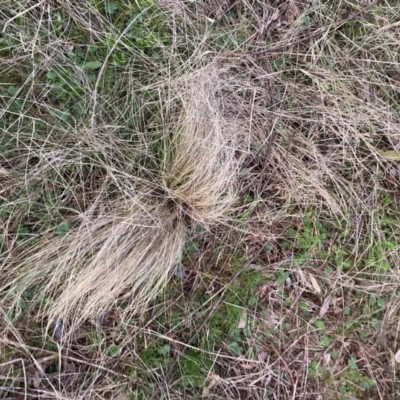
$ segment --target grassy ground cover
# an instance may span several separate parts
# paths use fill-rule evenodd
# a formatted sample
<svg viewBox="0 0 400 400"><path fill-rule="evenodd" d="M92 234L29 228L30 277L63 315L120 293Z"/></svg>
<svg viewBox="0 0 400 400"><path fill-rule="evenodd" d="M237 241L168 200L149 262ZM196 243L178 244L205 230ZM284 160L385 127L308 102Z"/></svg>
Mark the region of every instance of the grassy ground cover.
<svg viewBox="0 0 400 400"><path fill-rule="evenodd" d="M316 0L254 1L249 0L23 1L0 0L0 394L9 399L400 399L399 379L400 193L399 189L400 165L400 7L397 1Z"/></svg>

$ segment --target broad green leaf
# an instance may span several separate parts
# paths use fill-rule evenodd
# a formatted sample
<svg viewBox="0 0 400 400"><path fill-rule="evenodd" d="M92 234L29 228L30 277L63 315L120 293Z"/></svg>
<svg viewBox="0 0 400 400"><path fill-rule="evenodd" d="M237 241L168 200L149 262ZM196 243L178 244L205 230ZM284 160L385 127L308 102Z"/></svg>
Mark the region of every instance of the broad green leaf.
<svg viewBox="0 0 400 400"><path fill-rule="evenodd" d="M176 266L174 273L174 275L178 278L183 279L187 277L187 274L183 265L179 263Z"/></svg>
<svg viewBox="0 0 400 400"><path fill-rule="evenodd" d="M377 149L375 150L384 158L388 160L396 161L400 161L400 151L393 150L385 151Z"/></svg>
<svg viewBox="0 0 400 400"><path fill-rule="evenodd" d="M231 350L235 355L235 356L239 356L242 353L243 349L237 342L233 342L229 344L229 347Z"/></svg>
<svg viewBox="0 0 400 400"><path fill-rule="evenodd" d="M187 241L185 245L185 251L186 249L187 253L192 254L199 250L199 242L195 241Z"/></svg>
<svg viewBox="0 0 400 400"><path fill-rule="evenodd" d="M102 65L103 64L99 61L90 61L85 63L84 62L83 68L86 69L92 70L93 69L97 69L101 67Z"/></svg>
<svg viewBox="0 0 400 400"><path fill-rule="evenodd" d="M155 3L155 1L153 0L139 0L139 5L142 7L149 7L154 5Z"/></svg>
<svg viewBox="0 0 400 400"><path fill-rule="evenodd" d="M302 23L305 28L309 28L311 24L310 17L307 15L305 15L303 19Z"/></svg>
<svg viewBox="0 0 400 400"><path fill-rule="evenodd" d="M358 368L356 362L357 361L353 358L350 358L348 361L348 365L351 370L357 370Z"/></svg>
<svg viewBox="0 0 400 400"><path fill-rule="evenodd" d="M19 90L18 88L12 85L10 86L9 86L7 90L8 94L13 95Z"/></svg>
<svg viewBox="0 0 400 400"><path fill-rule="evenodd" d="M324 322L320 320L316 320L314 323L314 326L318 329L325 329L325 324Z"/></svg>
<svg viewBox="0 0 400 400"><path fill-rule="evenodd" d="M165 356L169 354L170 350L170 345L166 344L162 346L158 349L158 353Z"/></svg>
<svg viewBox="0 0 400 400"><path fill-rule="evenodd" d="M17 230L17 238L20 239L24 239L28 234L28 229L25 227L20 225Z"/></svg>
<svg viewBox="0 0 400 400"><path fill-rule="evenodd" d="M321 346L326 348L327 347L330 345L330 341L331 342L329 337L325 336L323 336L320 340L320 342Z"/></svg>
<svg viewBox="0 0 400 400"><path fill-rule="evenodd" d="M69 223L67 222L63 222L56 227L56 232L59 237L64 237L67 233L69 229Z"/></svg>
<svg viewBox="0 0 400 400"><path fill-rule="evenodd" d="M112 357L118 357L122 352L123 348L114 344L110 346L109 346L108 350L108 354Z"/></svg>
<svg viewBox="0 0 400 400"><path fill-rule="evenodd" d="M116 3L112 2L106 2L104 5L104 9L106 13L111 15L115 13L118 9L118 5Z"/></svg>
<svg viewBox="0 0 400 400"><path fill-rule="evenodd" d="M250 299L248 301L248 305L251 307L255 306L257 303L257 298L255 297L250 297Z"/></svg>

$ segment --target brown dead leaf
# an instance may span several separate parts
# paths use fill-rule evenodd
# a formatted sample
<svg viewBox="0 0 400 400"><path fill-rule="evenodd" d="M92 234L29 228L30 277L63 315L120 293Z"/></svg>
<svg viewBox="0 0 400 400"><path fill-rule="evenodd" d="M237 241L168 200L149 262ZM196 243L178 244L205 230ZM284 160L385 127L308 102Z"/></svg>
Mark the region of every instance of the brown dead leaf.
<svg viewBox="0 0 400 400"><path fill-rule="evenodd" d="M242 270L246 271L261 270L262 268L261 266L257 264L252 263L248 265Z"/></svg>
<svg viewBox="0 0 400 400"><path fill-rule="evenodd" d="M400 348L395 354L394 358L397 363L400 363Z"/></svg>
<svg viewBox="0 0 400 400"><path fill-rule="evenodd" d="M104 215L106 212L106 208L105 204L101 203L99 206L99 213L100 215Z"/></svg>
<svg viewBox="0 0 400 400"><path fill-rule="evenodd" d="M64 51L68 53L69 53L73 52L74 48L74 45L71 43L65 43L64 46Z"/></svg>
<svg viewBox="0 0 400 400"><path fill-rule="evenodd" d="M271 21L272 22L277 20L280 16L280 10L277 8L276 8L270 19Z"/></svg>
<svg viewBox="0 0 400 400"><path fill-rule="evenodd" d="M247 321L247 313L246 309L243 309L241 313L238 325L238 329L244 329L246 327Z"/></svg>
<svg viewBox="0 0 400 400"><path fill-rule="evenodd" d="M273 312L271 312L269 316L267 321L266 321L269 327L273 327L277 325L280 321L281 319L279 315Z"/></svg>
<svg viewBox="0 0 400 400"><path fill-rule="evenodd" d="M292 285L292 280L289 276L287 279L286 277L285 284L285 289L289 289Z"/></svg>
<svg viewBox="0 0 400 400"><path fill-rule="evenodd" d="M73 340L76 341L85 339L89 336L89 332L84 328L80 328L74 332L73 335Z"/></svg>
<svg viewBox="0 0 400 400"><path fill-rule="evenodd" d="M255 363L242 363L241 366L244 370L251 370L257 367L257 364Z"/></svg>
<svg viewBox="0 0 400 400"><path fill-rule="evenodd" d="M38 377L34 376L36 377L32 378L32 387L36 389L38 389L40 386L41 381Z"/></svg>
<svg viewBox="0 0 400 400"><path fill-rule="evenodd" d="M128 394L122 391L120 391L114 398L114 400L130 400L132 397Z"/></svg>
<svg viewBox="0 0 400 400"><path fill-rule="evenodd" d="M70 360L66 359L63 359L63 372L68 374L75 373L77 369L75 363Z"/></svg>
<svg viewBox="0 0 400 400"><path fill-rule="evenodd" d="M390 82L393 86L398 87L400 87L400 73L394 72L396 73L393 73L389 74Z"/></svg>
<svg viewBox="0 0 400 400"><path fill-rule="evenodd" d="M235 376L239 377L242 376L242 371L238 368L236 367L232 367L232 371L234 372Z"/></svg>
<svg viewBox="0 0 400 400"><path fill-rule="evenodd" d="M204 398L208 398L209 396L210 389L216 385L221 379L219 375L214 374L210 374L207 378L208 383L209 382L208 386L205 386L203 389L201 397Z"/></svg>
<svg viewBox="0 0 400 400"><path fill-rule="evenodd" d="M258 292L258 296L260 299L264 299L267 295L270 289L270 285L265 285L261 287Z"/></svg>
<svg viewBox="0 0 400 400"><path fill-rule="evenodd" d="M40 386L41 382L44 377L43 368L41 372L40 370L36 369L31 380L31 384L33 388L38 389Z"/></svg>
<svg viewBox="0 0 400 400"><path fill-rule="evenodd" d="M258 354L258 357L259 361L260 361L264 362L267 358L268 357L268 353L264 351L260 351Z"/></svg>
<svg viewBox="0 0 400 400"><path fill-rule="evenodd" d="M312 285L316 293L319 294L321 293L321 289L316 279L313 274L309 273L309 277Z"/></svg>
<svg viewBox="0 0 400 400"><path fill-rule="evenodd" d="M289 1L286 12L286 23L291 25L296 20L300 13L300 12L297 6L293 0Z"/></svg>
<svg viewBox="0 0 400 400"><path fill-rule="evenodd" d="M54 329L54 336L57 341L62 341L62 340L64 336L64 324L63 320L58 318L56 321Z"/></svg>
<svg viewBox="0 0 400 400"><path fill-rule="evenodd" d="M331 295L328 295L325 299L319 313L319 317L323 317L325 315L329 308L331 299Z"/></svg>
<svg viewBox="0 0 400 400"><path fill-rule="evenodd" d="M114 327L117 325L119 318L118 312L114 307L113 309L109 310L102 314L99 318L99 322L101 326L108 327Z"/></svg>
<svg viewBox="0 0 400 400"><path fill-rule="evenodd" d="M61 382L66 386L72 387L77 378L77 377L79 373L79 368L77 364L72 360L63 358L65 359L62 360L62 365L60 377Z"/></svg>
<svg viewBox="0 0 400 400"><path fill-rule="evenodd" d="M3 175L9 175L9 171L8 171L4 168L0 166L0 176Z"/></svg>
<svg viewBox="0 0 400 400"><path fill-rule="evenodd" d="M322 365L325 366L326 366L330 363L331 359L331 355L330 353L326 353L323 357L322 361Z"/></svg>

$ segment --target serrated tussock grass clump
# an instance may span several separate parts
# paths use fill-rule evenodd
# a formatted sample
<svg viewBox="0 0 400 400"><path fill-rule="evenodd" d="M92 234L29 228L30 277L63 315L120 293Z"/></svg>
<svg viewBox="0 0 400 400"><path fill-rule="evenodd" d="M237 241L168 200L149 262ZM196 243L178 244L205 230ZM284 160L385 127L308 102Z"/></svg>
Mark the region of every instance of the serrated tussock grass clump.
<svg viewBox="0 0 400 400"><path fill-rule="evenodd" d="M209 0L201 2L140 0L133 2L39 2L30 9L29 0L0 9L0 26L7 26L0 42L0 306L0 346L12 347L0 364L7 388L10 365L18 375L16 398L36 371L49 357L60 365L65 358L90 364L90 375L75 369L81 380L55 394L66 374L69 381L72 369L46 374L53 384L50 397L116 398L122 390L131 398L295 398L397 398L400 253L400 153L399 50L398 1L372 2L364 7L356 1L237 2ZM51 332L64 346L54 353L54 340L46 337L40 316L50 317L44 323L58 320ZM176 279L156 298L177 264ZM86 318L101 316L72 330ZM134 319L131 314L148 310Z"/></svg>
<svg viewBox="0 0 400 400"><path fill-rule="evenodd" d="M11 251L2 261L3 276L7 274L5 287L12 288L12 295L32 290L38 301L44 298L49 299L44 313L52 319L74 315L80 320L101 314L111 307L115 300L123 296L125 311L136 312L141 311L163 286L174 267L179 261L188 232L197 224L205 225L224 220L235 198L234 188L238 169L237 153L240 133L224 116L220 105L221 69L215 63L193 69L177 77L158 75L148 87L142 86L132 93L142 110L132 117L143 117L131 131L129 140L121 140L119 135L120 125L97 122L108 117L102 110L84 126L83 123L60 134L54 130L42 130L34 141L35 133L24 130L20 135L26 139L24 145L30 147L13 160L15 171L9 175L3 190L10 196L22 189L25 202L31 197L31 207L40 202L52 199L51 213L58 207L59 224L28 235L19 250ZM26 191L22 188L17 172L25 168Z"/></svg>

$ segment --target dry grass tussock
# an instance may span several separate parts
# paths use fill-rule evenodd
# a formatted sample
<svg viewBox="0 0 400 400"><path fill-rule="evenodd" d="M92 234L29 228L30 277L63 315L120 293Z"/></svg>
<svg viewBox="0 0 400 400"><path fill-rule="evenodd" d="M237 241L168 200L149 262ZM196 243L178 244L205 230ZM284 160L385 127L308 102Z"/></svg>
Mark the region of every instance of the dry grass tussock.
<svg viewBox="0 0 400 400"><path fill-rule="evenodd" d="M349 18L360 2L289 1L285 2L193 2L160 0L150 19L165 21L172 40L166 45L158 38L156 54L147 54L126 27L120 28L85 1L76 8L68 0L59 7L79 33L84 31L91 47L111 40L101 58L109 61L94 74L88 61L65 56L65 49L80 49L73 37L48 28L51 14L31 12L7 25L10 51L0 60L3 75L1 107L3 156L0 160L1 239L0 277L3 307L18 309L20 297L29 294L29 304L51 320L62 318L78 325L88 318L108 312L117 302L120 326L116 328L122 363L146 375L137 387L169 387L168 398L189 398L201 394L232 399L361 398L366 392L372 398L397 398L395 351L397 351L400 277L399 216L400 145L399 60L400 49L399 6L388 1L373 5L353 21ZM185 242L194 237L198 225L205 228L197 254L185 262L190 274L184 290L165 294L164 303L139 327L131 327L125 315L144 311L160 291L180 260ZM251 283L252 306L245 302L232 305L241 295L240 276L231 273L238 260L251 259L266 281ZM169 346L166 351L182 369L143 363L143 368L131 363L150 341ZM183 353L196 351L213 361L202 372L203 382L181 387L181 373L188 365ZM246 334L237 338L238 319L229 320L229 311L236 307L246 309ZM257 62L247 53L265 49L266 42L281 50ZM118 369L103 347L96 356ZM131 389L132 382L121 373L118 379ZM118 50L126 53L127 62L120 61ZM222 332L212 348L213 333ZM36 40L37 26L46 33ZM231 283L238 295L229 297ZM230 321L236 333L223 324ZM90 12L90 23L82 16ZM3 12L2 21L11 18Z"/></svg>
<svg viewBox="0 0 400 400"><path fill-rule="evenodd" d="M33 181L36 185L35 194L27 193L28 196L40 196L50 183L59 180L65 189L57 201L65 204L74 195L74 187L86 184L85 168L97 168L102 175L97 188L83 190L78 209L62 223L69 232L59 238L51 229L29 240L23 251L16 256L12 251L3 259L3 270L8 276L6 285L21 293L31 287L41 287L37 294L39 299L44 296L52 299L52 306L45 312L52 317L78 314L81 319L105 312L121 294L133 297L127 306L130 312L139 312L160 290L179 261L187 234L197 223L205 225L223 221L235 198L234 187L237 179L238 163L236 151L240 148L242 132L227 119L222 116L221 101L217 96L221 85L221 72L214 63L192 71L184 71L178 78L162 76L153 78L152 90L160 92L158 103L152 111L153 126L149 132L131 130L132 140L129 145L132 158L126 155L126 143L113 138L113 127L97 125L94 129L84 126L66 132L60 138L50 132L47 137L33 140L31 131L18 132L26 140L32 140L25 152L3 186L3 193L10 193L20 186L22 177L30 186ZM114 158L124 154L126 161L117 166ZM78 169L76 174L68 176L66 171L71 168ZM90 154L97 158L100 152L101 160L93 161ZM72 146L65 146L65 135ZM36 165L29 165L34 156Z"/></svg>

